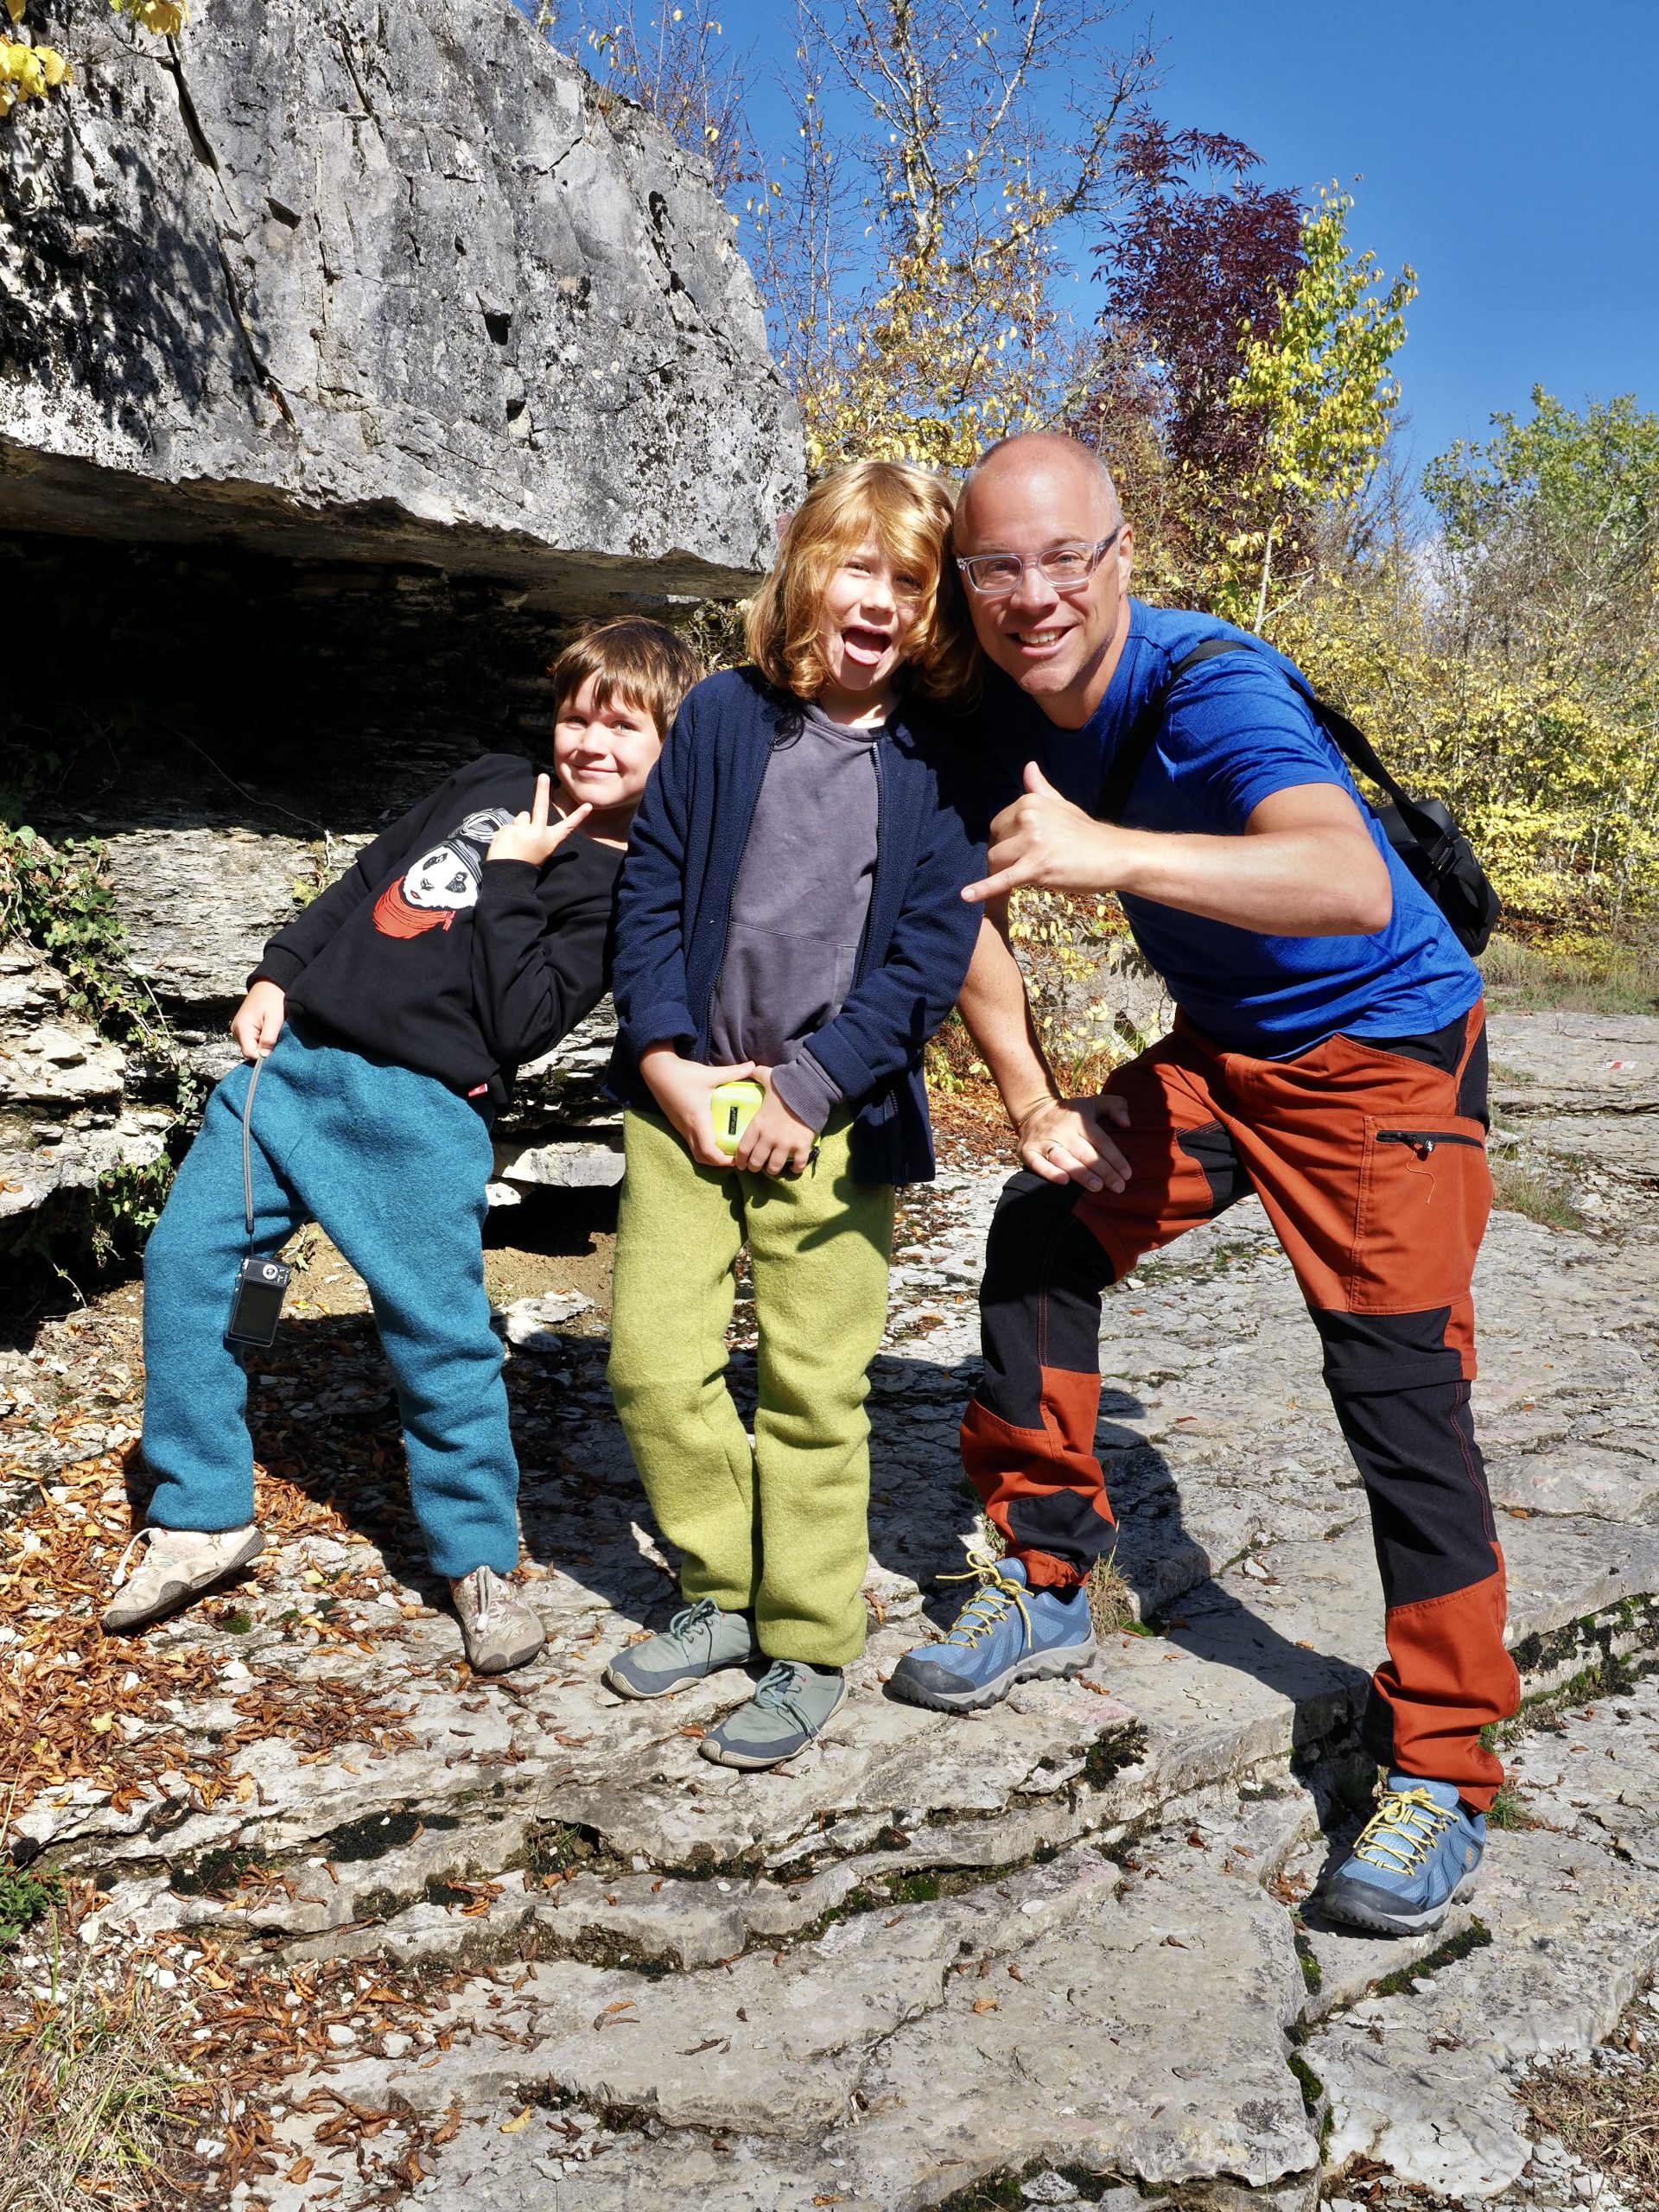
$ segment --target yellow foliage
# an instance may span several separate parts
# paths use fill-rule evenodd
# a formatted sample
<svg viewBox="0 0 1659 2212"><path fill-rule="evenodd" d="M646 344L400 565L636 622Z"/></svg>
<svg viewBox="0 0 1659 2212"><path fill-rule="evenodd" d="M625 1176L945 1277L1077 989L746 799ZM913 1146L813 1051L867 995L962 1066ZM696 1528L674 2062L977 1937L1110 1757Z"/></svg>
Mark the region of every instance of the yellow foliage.
<svg viewBox="0 0 1659 2212"><path fill-rule="evenodd" d="M70 67L62 55L50 47L37 47L16 40L0 37L0 116L7 115L18 102L32 99L44 99L49 92L71 79Z"/></svg>
<svg viewBox="0 0 1659 2212"><path fill-rule="evenodd" d="M1268 624L1272 642L1297 662L1317 690L1348 710L1408 789L1443 798L1459 817L1515 921L1554 929L1659 911L1659 653L1649 652L1611 696L1587 689L1570 653L1504 665L1489 650L1439 641L1412 579L1398 576L1366 586L1330 583Z"/></svg>
<svg viewBox="0 0 1659 2212"><path fill-rule="evenodd" d="M112 11L126 16L143 29L159 36L175 36L182 27L188 11L179 0L110 0Z"/></svg>
<svg viewBox="0 0 1659 2212"><path fill-rule="evenodd" d="M44 100L51 92L73 80L68 60L54 48L0 33L0 118L8 115L17 104L33 99ZM185 21L186 10L180 0L110 0L113 12L125 15L144 29L161 36L175 36ZM14 26L22 24L28 0L3 0L6 14Z"/></svg>
<svg viewBox="0 0 1659 2212"><path fill-rule="evenodd" d="M1221 549L1208 595L1215 609L1260 630L1268 612L1275 550L1284 553L1286 528L1299 510L1350 507L1369 485L1387 445L1401 394L1390 365L1405 337L1404 309L1417 295L1414 272L1408 267L1379 295L1380 274L1372 252L1351 256L1345 236L1351 195L1324 192L1301 224L1302 270L1270 331L1247 339L1228 401L1232 408L1260 417L1265 428L1258 482L1247 488L1256 523L1236 531Z"/></svg>

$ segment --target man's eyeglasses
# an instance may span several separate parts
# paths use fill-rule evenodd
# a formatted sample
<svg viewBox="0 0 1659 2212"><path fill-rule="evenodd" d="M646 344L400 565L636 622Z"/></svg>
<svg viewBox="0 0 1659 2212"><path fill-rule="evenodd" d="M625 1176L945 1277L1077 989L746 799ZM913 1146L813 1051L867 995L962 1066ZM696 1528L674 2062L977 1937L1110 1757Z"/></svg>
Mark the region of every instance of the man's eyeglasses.
<svg viewBox="0 0 1659 2212"><path fill-rule="evenodd" d="M1052 587L1061 591L1084 584L1122 532L1122 523L1107 537L1091 544L1079 543L1058 547L1030 560L1011 554L996 553L957 557L956 566L977 595L997 597L1011 595L1021 586L1027 568L1035 569Z"/></svg>

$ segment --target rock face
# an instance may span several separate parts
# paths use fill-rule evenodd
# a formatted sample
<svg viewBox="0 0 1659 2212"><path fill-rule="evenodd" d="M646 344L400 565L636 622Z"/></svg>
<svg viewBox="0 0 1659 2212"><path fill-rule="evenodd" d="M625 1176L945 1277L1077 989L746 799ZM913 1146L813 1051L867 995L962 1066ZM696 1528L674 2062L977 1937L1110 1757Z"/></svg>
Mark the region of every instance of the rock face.
<svg viewBox="0 0 1659 2212"><path fill-rule="evenodd" d="M33 1213L60 1193L86 1192L101 1177L121 1166L147 1166L161 1157L169 1114L130 1109L124 1098L125 1065L123 1054L69 1007L66 980L51 963L27 945L0 946L0 1223Z"/></svg>
<svg viewBox="0 0 1659 2212"><path fill-rule="evenodd" d="M563 610L638 591L715 594L738 587L764 559L777 514L799 490L802 448L793 405L767 355L758 295L702 172L626 102L607 100L505 0L219 0L163 43L91 0L48 7L54 40L76 57L77 85L7 137L0 185L0 256L7 305L0 354L0 521L13 528L153 539L227 539L295 557L420 562L517 580Z"/></svg>
<svg viewBox="0 0 1659 2212"><path fill-rule="evenodd" d="M99 836L133 972L197 1077L216 1079L235 1057L225 1026L263 943L373 834L481 749L544 754L552 704L544 668L574 625L595 614L731 595L753 584L804 476L795 406L767 354L760 298L704 171L636 107L600 92L506 0L213 0L163 41L94 0L35 0L35 25L75 60L75 83L0 142L0 576L28 664L0 705L3 779L51 842ZM170 1087L90 1039L22 1034L52 1017L50 978L9 984L1 1216L92 1183L112 1163L60 1135L66 1100L100 1130ZM613 1133L594 1095L604 1040L590 1034L533 1079L502 1139L501 1188L615 1180Z"/></svg>

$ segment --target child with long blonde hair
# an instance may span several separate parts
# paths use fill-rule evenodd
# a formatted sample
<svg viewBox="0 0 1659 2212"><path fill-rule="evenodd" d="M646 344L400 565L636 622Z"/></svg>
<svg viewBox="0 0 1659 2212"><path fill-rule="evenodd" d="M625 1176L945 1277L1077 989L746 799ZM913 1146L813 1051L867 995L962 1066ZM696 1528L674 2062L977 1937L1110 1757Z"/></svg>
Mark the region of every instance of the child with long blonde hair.
<svg viewBox="0 0 1659 2212"><path fill-rule="evenodd" d="M843 1669L864 1644L868 1482L867 1371L885 1326L895 1185L933 1174L922 1050L955 1002L974 949L979 918L959 895L977 868L976 846L951 800L948 715L972 690L975 650L947 550L950 492L924 472L880 461L845 467L817 486L787 526L776 566L747 614L750 665L705 679L686 699L636 820L620 895L614 990L621 1028L613 1084L628 1106L609 1374L616 1405L661 1530L682 1554L684 1605L664 1631L617 1653L607 1679L623 1695L652 1697L760 1656L772 1663L752 1696L702 1740L704 1755L733 1767L769 1767L810 1743L844 1700ZM736 1258L748 1246L760 1340L753 1447L724 1381ZM729 1152L716 1142L715 1109L730 1130L728 1084L758 1084L761 1101Z"/></svg>

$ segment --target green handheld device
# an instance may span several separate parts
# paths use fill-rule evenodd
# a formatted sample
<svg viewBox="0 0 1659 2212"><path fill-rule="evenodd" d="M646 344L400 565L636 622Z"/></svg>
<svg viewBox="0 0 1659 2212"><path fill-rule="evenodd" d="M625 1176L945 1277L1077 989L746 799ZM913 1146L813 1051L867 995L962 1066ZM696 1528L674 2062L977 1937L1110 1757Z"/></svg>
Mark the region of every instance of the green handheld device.
<svg viewBox="0 0 1659 2212"><path fill-rule="evenodd" d="M766 1096L763 1085L750 1079L741 1079L720 1084L710 1093L710 1107L716 1147L729 1156L734 1154L741 1135Z"/></svg>

